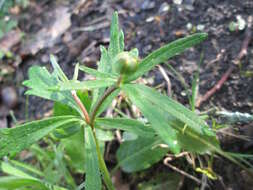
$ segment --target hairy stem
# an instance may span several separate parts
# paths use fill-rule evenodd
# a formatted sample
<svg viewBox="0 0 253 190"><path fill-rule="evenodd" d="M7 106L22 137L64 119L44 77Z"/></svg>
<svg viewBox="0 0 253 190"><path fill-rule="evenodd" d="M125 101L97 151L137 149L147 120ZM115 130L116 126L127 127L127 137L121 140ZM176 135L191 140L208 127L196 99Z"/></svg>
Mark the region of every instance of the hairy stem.
<svg viewBox="0 0 253 190"><path fill-rule="evenodd" d="M96 137L96 135L94 129L91 131L93 131L93 135L95 140L96 148L97 153L99 162L99 166L103 176L104 181L106 185L109 190L115 190L115 189L111 180L110 174L106 166L105 162L101 153L98 141Z"/></svg>
<svg viewBox="0 0 253 190"><path fill-rule="evenodd" d="M88 113L86 109L81 101L77 95L75 90L72 90L71 93L75 101L80 108L85 118L87 124L90 124L90 118Z"/></svg>
<svg viewBox="0 0 253 190"><path fill-rule="evenodd" d="M107 97L113 93L120 85L122 80L122 74L118 79L117 84L116 82L115 86L113 86L107 89L103 95L96 103L93 110L92 110L90 118L91 118L90 121L91 127L94 128L94 121L98 110Z"/></svg>
<svg viewBox="0 0 253 190"><path fill-rule="evenodd" d="M113 87L108 88L103 95L96 103L93 110L92 109L90 120L92 126L95 119L95 115L96 116L98 110L106 98L116 90L118 88L115 86L111 86Z"/></svg>

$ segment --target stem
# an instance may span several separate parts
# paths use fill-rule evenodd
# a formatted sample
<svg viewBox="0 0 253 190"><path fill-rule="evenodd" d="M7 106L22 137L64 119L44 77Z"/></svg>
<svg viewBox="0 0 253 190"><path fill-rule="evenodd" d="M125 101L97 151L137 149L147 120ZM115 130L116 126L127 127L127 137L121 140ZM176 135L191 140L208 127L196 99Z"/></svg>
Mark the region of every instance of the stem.
<svg viewBox="0 0 253 190"><path fill-rule="evenodd" d="M111 86L113 87L108 88L103 95L96 103L93 110L92 110L90 119L90 123L92 127L93 128L94 128L93 124L98 110L106 98L113 92L118 88L115 86Z"/></svg>
<svg viewBox="0 0 253 190"><path fill-rule="evenodd" d="M96 103L93 110L92 109L90 120L90 124L93 129L94 129L94 121L98 110L101 106L105 99L115 91L120 85L122 81L123 77L121 74L117 81L115 85L107 89L103 95Z"/></svg>
<svg viewBox="0 0 253 190"><path fill-rule="evenodd" d="M107 168L104 160L100 150L98 141L96 137L95 131L93 130L92 129L94 138L95 139L96 149L98 157L100 169L102 173L104 181L106 185L109 190L115 190L115 189L111 180L110 174Z"/></svg>
<svg viewBox="0 0 253 190"><path fill-rule="evenodd" d="M90 118L88 113L86 109L81 101L77 95L75 90L72 90L71 93L76 103L77 103L81 110L85 118L87 124L90 124Z"/></svg>

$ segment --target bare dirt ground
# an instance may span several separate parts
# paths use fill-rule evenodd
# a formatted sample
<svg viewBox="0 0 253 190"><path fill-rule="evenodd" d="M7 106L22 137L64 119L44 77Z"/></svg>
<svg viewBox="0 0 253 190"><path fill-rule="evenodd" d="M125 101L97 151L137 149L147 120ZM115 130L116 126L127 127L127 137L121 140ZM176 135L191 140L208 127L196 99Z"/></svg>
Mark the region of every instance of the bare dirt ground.
<svg viewBox="0 0 253 190"><path fill-rule="evenodd" d="M228 27L231 21L235 21L239 14L247 22L253 12L253 0L185 0L179 5L170 0L139 0L133 1L129 0L101 1L92 0L76 1L36 1L32 0L28 8L18 15L19 25L19 31L26 33L11 49L16 57L10 60L5 59L1 61L2 69L7 69L8 74L0 80L0 89L2 93L0 104L0 120L2 127L9 127L13 125L13 120L8 111L12 110L18 121L30 120L52 114L52 103L35 97L25 97L22 81L27 78L28 68L32 65L41 65L49 67L49 54L56 55L61 66L66 73L71 77L76 62L95 68L100 55L99 50L99 45L108 45L109 39L109 26L111 16L114 10L118 10L121 27L125 33L125 41L127 51L135 47L139 49L140 56L143 57L153 50L167 43L196 31L208 33L208 39L203 43L168 61L184 78L186 83L189 87L193 78L193 73L197 70L201 55L203 54L203 62L200 67L199 98L215 85L238 57L246 37L247 27L243 30L231 32ZM248 45L247 54L240 60L240 64L235 66L224 85L209 98L200 105L198 109L201 112L215 108L219 110L235 111L253 114L253 49L252 41ZM212 182L211 189L251 189L252 181L237 167L222 159L218 159L215 163L215 170L223 179ZM184 88L178 79L165 64L161 66L166 72L171 82L172 97L185 105L189 104ZM252 140L250 143L230 138L222 138L222 145L226 150L244 153L252 153ZM166 83L160 69L156 68L145 77L150 86L160 86L168 91ZM245 133L253 138L253 122L246 125L239 125L235 126L241 133ZM7 92L8 96L12 93L18 93L14 100L5 100L3 90L9 87L15 92ZM138 181L123 173L123 181L130 184L132 190ZM156 173L164 169L161 162L150 169L151 173ZM182 189L191 189L191 181L186 180ZM14 101L13 105L7 101Z"/></svg>

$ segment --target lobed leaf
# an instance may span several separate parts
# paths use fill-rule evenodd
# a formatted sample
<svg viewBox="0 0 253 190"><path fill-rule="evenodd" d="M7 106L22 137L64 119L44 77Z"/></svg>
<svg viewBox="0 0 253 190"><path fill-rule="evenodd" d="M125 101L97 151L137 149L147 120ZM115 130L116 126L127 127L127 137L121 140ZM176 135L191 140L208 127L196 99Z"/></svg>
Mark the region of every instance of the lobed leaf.
<svg viewBox="0 0 253 190"><path fill-rule="evenodd" d="M116 12L114 12L111 23L110 32L110 42L108 50L108 52L104 46L101 46L100 49L101 53L101 57L98 66L98 71L101 72L106 73L110 73L111 76L116 76L117 74L113 72L113 65L112 65L114 57L119 53L123 51L124 51L124 34L122 30L119 31L118 20L118 13ZM94 90L92 102L92 108L96 103L97 101L102 95L105 90L105 88L102 88Z"/></svg>
<svg viewBox="0 0 253 190"><path fill-rule="evenodd" d="M79 122L84 122L79 118L71 116L61 116L59 117L53 117L41 120L31 122L21 125L18 126L14 128L10 128L0 129L0 158L1 158L6 155L11 154L11 155L19 152L28 147L45 136L49 133L58 128L62 126L68 124L72 123L71 124Z"/></svg>
<svg viewBox="0 0 253 190"><path fill-rule="evenodd" d="M136 79L144 74L150 70L156 65L160 64L166 61L170 58L178 54L183 52L184 50L193 46L201 42L207 38L207 34L205 33L198 33L179 39L168 44L158 49L151 53L140 62L137 71L131 75L125 80L127 81L131 81Z"/></svg>
<svg viewBox="0 0 253 190"><path fill-rule="evenodd" d="M29 95L33 95L44 98L46 99L55 101L60 102L69 106L73 108L79 112L80 113L82 113L78 106L76 104L70 92L66 91L58 92L60 91L53 91L49 89L51 88L55 88L59 83L59 81L57 77L53 72L53 74L49 73L47 69L45 67L33 66L29 69L28 73L29 79L23 82L23 86L24 85L29 88L26 92L25 94Z"/></svg>

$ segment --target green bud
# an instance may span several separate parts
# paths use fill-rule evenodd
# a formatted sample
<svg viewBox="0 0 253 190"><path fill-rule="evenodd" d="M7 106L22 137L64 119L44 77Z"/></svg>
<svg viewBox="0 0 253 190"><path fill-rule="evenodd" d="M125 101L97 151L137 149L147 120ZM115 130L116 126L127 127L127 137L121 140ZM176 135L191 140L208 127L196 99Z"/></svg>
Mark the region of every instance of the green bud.
<svg viewBox="0 0 253 190"><path fill-rule="evenodd" d="M127 52L121 52L116 56L114 60L114 65L113 63L116 72L122 74L129 74L133 73L137 70L138 64L139 62L138 57L136 57Z"/></svg>

